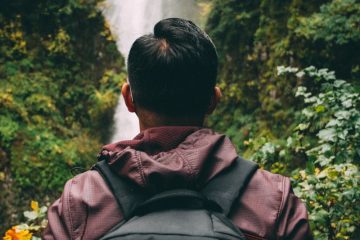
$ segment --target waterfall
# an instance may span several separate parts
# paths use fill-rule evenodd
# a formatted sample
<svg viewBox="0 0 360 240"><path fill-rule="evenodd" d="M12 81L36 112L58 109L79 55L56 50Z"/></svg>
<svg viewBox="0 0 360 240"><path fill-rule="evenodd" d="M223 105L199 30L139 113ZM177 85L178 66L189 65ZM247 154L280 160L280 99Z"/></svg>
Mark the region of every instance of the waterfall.
<svg viewBox="0 0 360 240"><path fill-rule="evenodd" d="M147 33L151 33L154 25L160 20L164 18L175 17L179 17L192 20L196 23L200 21L198 7L195 0L111 0L107 0L103 11L106 18L110 25L111 32L117 38L117 47L126 60L130 49L133 42L139 37ZM128 112L122 97L120 97L115 111L114 120L114 129L111 142L133 138L139 131L139 124L136 114Z"/></svg>

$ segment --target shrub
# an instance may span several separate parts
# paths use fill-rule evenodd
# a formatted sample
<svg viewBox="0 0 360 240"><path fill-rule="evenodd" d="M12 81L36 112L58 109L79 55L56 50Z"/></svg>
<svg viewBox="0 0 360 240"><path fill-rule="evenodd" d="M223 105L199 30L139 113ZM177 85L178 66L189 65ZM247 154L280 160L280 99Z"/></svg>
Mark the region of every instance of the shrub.
<svg viewBox="0 0 360 240"><path fill-rule="evenodd" d="M252 158L266 168L276 172L289 173L292 178L295 193L305 202L309 212L310 223L314 233L315 239L349 239L355 236L360 220L360 195L359 178L360 140L360 92L350 84L343 80L336 79L335 73L325 69L317 70L314 66L303 69L279 67L278 71L279 75L286 74L294 75L299 78L308 78L319 83L321 87L316 94L309 92L306 87L298 86L296 93L297 98L303 97L305 105L300 114L298 122L293 134L284 141L279 140L275 143L266 142L253 149L254 153ZM306 164L306 168L295 168L296 164L292 163L297 156L301 156L301 160Z"/></svg>

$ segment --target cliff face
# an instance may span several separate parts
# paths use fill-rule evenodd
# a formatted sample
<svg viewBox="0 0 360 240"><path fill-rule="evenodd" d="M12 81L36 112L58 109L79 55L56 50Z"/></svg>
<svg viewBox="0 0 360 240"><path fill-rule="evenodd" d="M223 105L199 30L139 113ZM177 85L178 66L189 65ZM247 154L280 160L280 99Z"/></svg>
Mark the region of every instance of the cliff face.
<svg viewBox="0 0 360 240"><path fill-rule="evenodd" d="M336 72L337 76L352 82L359 77L359 57L356 53L360 48L359 40L360 34L356 30L359 18L356 14L360 12L356 3L350 0L338 1L315 1L311 2L299 0L289 1L270 1L266 0L248 1L228 1L214 0L212 9L207 24L207 30L217 45L220 57L220 68L219 81L224 94L224 100L219 110L221 118L210 118L210 124L222 130L226 130L230 127L240 128L239 126L250 125L243 129L245 133L254 128L249 122L249 115L256 115L256 122L270 134L278 136L286 131L294 119L293 111L303 106L294 97L295 87L301 84L316 90L320 85L312 81L307 82L306 79L298 80L277 77L276 68L281 65L298 67L303 68L312 65L318 68L327 68ZM235 119L240 119L237 124ZM235 115L230 116L229 112Z"/></svg>
<svg viewBox="0 0 360 240"><path fill-rule="evenodd" d="M0 10L0 159L0 200L0 225L4 227L19 223L22 216L22 209L27 208L31 200L37 200L43 205L54 200L59 194L66 180L72 176L71 169L78 167L85 169L96 161L96 154L109 128L119 92L120 83L124 77L123 72L123 58L119 55L107 25L97 7L98 1L52 1L48 0L20 1L4 1Z"/></svg>

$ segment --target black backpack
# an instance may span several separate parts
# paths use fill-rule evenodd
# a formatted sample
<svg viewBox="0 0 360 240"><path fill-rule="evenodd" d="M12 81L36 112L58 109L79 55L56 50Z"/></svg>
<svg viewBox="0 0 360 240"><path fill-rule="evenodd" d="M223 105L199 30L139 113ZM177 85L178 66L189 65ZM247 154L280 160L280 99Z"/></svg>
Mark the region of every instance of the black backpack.
<svg viewBox="0 0 360 240"><path fill-rule="evenodd" d="M105 161L98 162L94 167L102 176L109 186L114 195L123 214L124 219L100 239L146 240L160 240L171 239L176 240L185 239L189 240L202 239L222 239L226 240L245 239L243 234L231 221L227 216L230 211L234 201L239 197L258 166L254 163L243 159L239 157L232 166L222 172L210 181L204 188L199 191L184 189L176 189L149 196L136 184L113 173Z"/></svg>

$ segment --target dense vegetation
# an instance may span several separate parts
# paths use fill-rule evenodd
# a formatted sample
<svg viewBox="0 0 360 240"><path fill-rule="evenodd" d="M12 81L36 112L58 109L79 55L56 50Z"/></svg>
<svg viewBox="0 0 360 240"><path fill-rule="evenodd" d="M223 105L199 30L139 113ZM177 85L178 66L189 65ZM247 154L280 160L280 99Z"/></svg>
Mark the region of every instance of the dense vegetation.
<svg viewBox="0 0 360 240"><path fill-rule="evenodd" d="M360 144L360 89L359 85L360 65L360 3L354 0L310 1L297 0L289 1L250 0L246 1L214 0L207 27L218 48L221 63L219 76L220 82L225 98L217 112L209 120L209 125L228 134L243 155L260 163L265 169L290 176L297 195L305 201L308 208L313 231L316 239L349 239L359 236L360 210L359 176Z"/></svg>
<svg viewBox="0 0 360 240"><path fill-rule="evenodd" d="M117 50L108 28L97 5L99 1L68 0L64 1L38 0L27 1L13 0L6 0L1 2L0 15L0 187L0 235L10 226L22 221L22 210L27 207L31 199L35 199L44 204L59 196L66 180L70 178L74 169L87 168L96 160L97 151L106 138L119 92L119 83L124 78L122 74L123 60Z"/></svg>

